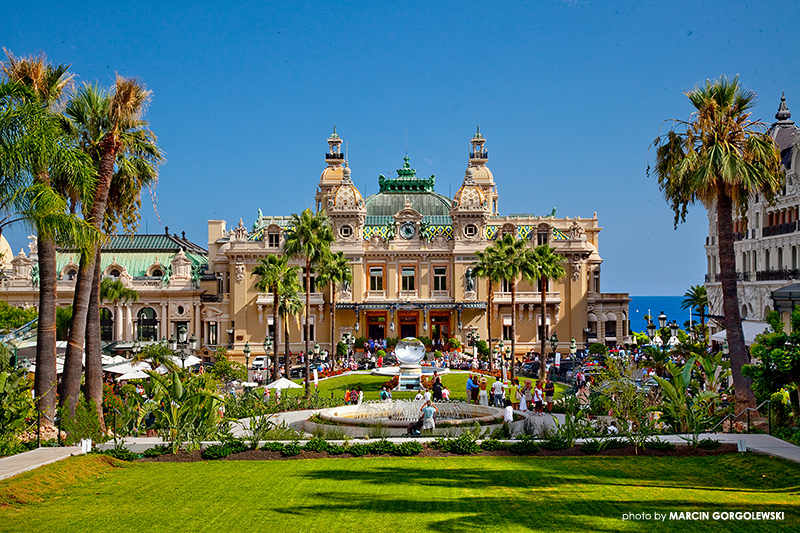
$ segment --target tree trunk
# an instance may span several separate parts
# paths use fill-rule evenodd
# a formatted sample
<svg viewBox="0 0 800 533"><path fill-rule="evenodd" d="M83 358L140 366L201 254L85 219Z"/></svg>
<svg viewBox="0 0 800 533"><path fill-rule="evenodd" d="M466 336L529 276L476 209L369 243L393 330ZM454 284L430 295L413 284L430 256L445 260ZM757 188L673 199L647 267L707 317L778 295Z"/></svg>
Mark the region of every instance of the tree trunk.
<svg viewBox="0 0 800 533"><path fill-rule="evenodd" d="M540 288L542 312L541 317L541 322L542 322L540 343L541 345L539 375L539 380L544 380L546 375L546 341L544 333L545 333L546 317L546 293L547 281L545 277L540 278Z"/></svg>
<svg viewBox="0 0 800 533"><path fill-rule="evenodd" d="M305 269L305 321L304 325L305 343L304 362L305 360L305 375L304 379L305 385L306 397L310 397L310 380L309 339L310 303L310 260L307 259Z"/></svg>
<svg viewBox="0 0 800 533"><path fill-rule="evenodd" d="M55 426L57 385L56 358L56 318L57 296L56 265L56 249L54 241L50 239L41 231L37 231L38 237L37 245L39 274L39 294L36 357L36 369L34 383L37 401L37 408L43 416L42 424L46 426Z"/></svg>
<svg viewBox="0 0 800 533"><path fill-rule="evenodd" d="M290 349L289 327L288 322L288 314L284 317L282 317L282 323L284 331L285 353L285 376L287 379L291 379L291 372Z"/></svg>
<svg viewBox="0 0 800 533"><path fill-rule="evenodd" d="M69 405L70 413L74 415L75 407L80 389L81 373L81 363L83 359L88 308L92 290L96 252L101 246L97 243L82 255L73 298L73 317L67 346L62 384L61 405ZM116 134L107 134L100 144L101 157L99 165L97 186L87 221L101 232L106 209L116 156L121 144Z"/></svg>
<svg viewBox="0 0 800 533"><path fill-rule="evenodd" d="M488 345L490 362L490 369L494 370L494 356L492 350L492 314L493 292L493 284L491 278L488 281L488 291L489 291L487 299L488 306L487 311L487 331L488 337L487 341ZM501 355L501 366L503 360Z"/></svg>
<svg viewBox="0 0 800 533"><path fill-rule="evenodd" d="M510 363L511 369L511 376L512 380L516 377L515 370L515 350L516 328L516 280L511 280L511 303L512 311L511 350L511 359Z"/></svg>
<svg viewBox="0 0 800 533"><path fill-rule="evenodd" d="M332 289L331 287L332 294L331 307L331 348L329 356L332 358L332 369L335 370L338 344L335 340L335 327L336 305L336 292L335 281L331 280Z"/></svg>
<svg viewBox="0 0 800 533"><path fill-rule="evenodd" d="M277 381L280 377L279 369L278 340L277 335L274 335L273 342L273 381ZM278 287L276 283L273 287L273 331L278 332L278 304L279 300L278 293ZM285 355L285 366L288 368L288 351ZM288 369L287 373L288 376Z"/></svg>
<svg viewBox="0 0 800 533"><path fill-rule="evenodd" d="M98 248L95 256L93 278L87 317L86 332L86 350L84 396L87 403L94 400L101 429L105 431L105 426L103 414L103 377L101 343L100 312L100 289L101 277L100 248Z"/></svg>
<svg viewBox="0 0 800 533"><path fill-rule="evenodd" d="M739 412L746 407L755 408L755 397L751 387L751 379L742 374L742 366L748 363L748 356L743 333L738 300L732 216L733 212L733 203L729 194L725 191L724 186L720 186L717 195L717 227L719 247L720 275L723 297L723 321L726 331L732 375L737 407Z"/></svg>
<svg viewBox="0 0 800 533"><path fill-rule="evenodd" d="M60 392L60 401L61 407L68 407L70 413L73 417L80 393L86 329L86 323L94 271L95 250L84 252L81 256L73 300L73 313L64 363Z"/></svg>

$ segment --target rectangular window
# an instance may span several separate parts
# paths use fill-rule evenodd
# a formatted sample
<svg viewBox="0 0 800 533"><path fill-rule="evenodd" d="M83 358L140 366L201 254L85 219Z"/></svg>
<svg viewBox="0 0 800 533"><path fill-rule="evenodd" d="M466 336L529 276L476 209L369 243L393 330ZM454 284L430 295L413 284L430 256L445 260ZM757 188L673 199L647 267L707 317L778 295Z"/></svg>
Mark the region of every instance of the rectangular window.
<svg viewBox="0 0 800 533"><path fill-rule="evenodd" d="M545 229L544 231L538 231L537 236L537 245L540 245L539 246L548 244L548 233Z"/></svg>
<svg viewBox="0 0 800 533"><path fill-rule="evenodd" d="M507 341L511 339L512 335L512 319L510 315L506 315L502 317L503 326L502 327L502 336L503 340Z"/></svg>
<svg viewBox="0 0 800 533"><path fill-rule="evenodd" d="M207 344L212 345L218 345L217 338L217 322L209 322L208 325Z"/></svg>
<svg viewBox="0 0 800 533"><path fill-rule="evenodd" d="M600 293L600 272L599 270L595 270L593 274L593 278L594 282L593 292L598 293Z"/></svg>
<svg viewBox="0 0 800 533"><path fill-rule="evenodd" d="M383 281L383 267L370 267L370 280L369 291L382 291L384 286Z"/></svg>
<svg viewBox="0 0 800 533"><path fill-rule="evenodd" d="M606 321L605 324L605 336L608 337L616 337L616 325L617 325L616 321Z"/></svg>
<svg viewBox="0 0 800 533"><path fill-rule="evenodd" d="M503 279L502 281L501 279L501 292L506 293L510 293L511 291L511 282L508 280Z"/></svg>
<svg viewBox="0 0 800 533"><path fill-rule="evenodd" d="M401 286L403 291L411 291L415 290L415 267L402 267L401 272L402 280Z"/></svg>
<svg viewBox="0 0 800 533"><path fill-rule="evenodd" d="M276 248L280 246L280 234L278 233L269 233L268 236L268 246L272 248Z"/></svg>
<svg viewBox="0 0 800 533"><path fill-rule="evenodd" d="M779 270L783 269L784 265L783 256L783 248L779 248L778 250L777 265L778 270Z"/></svg>
<svg viewBox="0 0 800 533"><path fill-rule="evenodd" d="M315 320L312 316L308 324L308 336L309 334L308 342L315 342ZM306 335L305 322L303 325L303 342L307 341L306 340Z"/></svg>
<svg viewBox="0 0 800 533"><path fill-rule="evenodd" d="M447 267L433 267L433 279L434 285L433 289L436 291L447 291Z"/></svg>
<svg viewBox="0 0 800 533"><path fill-rule="evenodd" d="M313 293L316 292L316 279L315 274L311 274L309 281L309 292ZM304 274L301 274L301 288L302 292L305 292L306 288L305 284L306 278Z"/></svg>
<svg viewBox="0 0 800 533"><path fill-rule="evenodd" d="M791 251L791 260L792 270L796 270L797 268L797 248L796 246L792 246Z"/></svg>

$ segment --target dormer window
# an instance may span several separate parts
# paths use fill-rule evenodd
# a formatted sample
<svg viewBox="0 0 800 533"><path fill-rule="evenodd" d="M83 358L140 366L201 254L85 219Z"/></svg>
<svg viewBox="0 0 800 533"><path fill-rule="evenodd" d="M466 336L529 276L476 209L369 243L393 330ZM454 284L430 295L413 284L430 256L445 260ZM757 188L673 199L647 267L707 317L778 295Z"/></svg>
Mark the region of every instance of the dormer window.
<svg viewBox="0 0 800 533"><path fill-rule="evenodd" d="M278 248L280 245L280 235L279 233L271 232L272 233L268 233L268 247L274 248Z"/></svg>
<svg viewBox="0 0 800 533"><path fill-rule="evenodd" d="M77 275L77 271L73 269L67 273L67 279L71 281L75 279Z"/></svg>
<svg viewBox="0 0 800 533"><path fill-rule="evenodd" d="M116 269L114 269L110 272L110 276L111 276L115 278L119 278L121 274L120 270Z"/></svg>
<svg viewBox="0 0 800 533"><path fill-rule="evenodd" d="M157 269L156 269L152 271L151 277L157 277L159 278L163 277L163 273L161 270Z"/></svg>

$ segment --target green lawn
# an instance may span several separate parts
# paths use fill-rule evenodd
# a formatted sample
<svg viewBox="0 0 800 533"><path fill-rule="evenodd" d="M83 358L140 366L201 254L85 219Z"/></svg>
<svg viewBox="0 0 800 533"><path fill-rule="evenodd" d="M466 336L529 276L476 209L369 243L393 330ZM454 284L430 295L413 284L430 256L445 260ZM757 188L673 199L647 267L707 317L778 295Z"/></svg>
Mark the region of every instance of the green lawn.
<svg viewBox="0 0 800 533"><path fill-rule="evenodd" d="M364 374L349 374L319 381L319 396L329 397L332 391L337 398L343 396L345 389L361 386L365 394L365 400L378 400L380 388L389 378ZM465 400L466 396L466 382L468 377L468 373L450 373L442 375L442 384L451 391L451 399ZM415 396L417 392L392 392L393 399L409 399ZM556 382L556 398L562 396L567 385ZM494 378L489 377L489 387L494 382ZM298 390L291 394L304 394ZM301 385L303 380L294 380Z"/></svg>
<svg viewBox="0 0 800 533"><path fill-rule="evenodd" d="M86 466L101 459L95 456L73 458L0 482L0 531L70 532L189 531L327 532L332 531L404 532L483 531L590 531L797 531L800 526L800 465L773 458L749 454L698 458L582 457L578 458L492 457L335 459L260 462L232 461L189 463L137 463L95 472ZM782 511L786 519L764 523L737 521L665 521L622 521L623 513L660 513L698 511ZM8 503L12 494L22 494L27 503ZM64 480L63 471L86 472ZM36 491L42 493L41 501L36 501Z"/></svg>

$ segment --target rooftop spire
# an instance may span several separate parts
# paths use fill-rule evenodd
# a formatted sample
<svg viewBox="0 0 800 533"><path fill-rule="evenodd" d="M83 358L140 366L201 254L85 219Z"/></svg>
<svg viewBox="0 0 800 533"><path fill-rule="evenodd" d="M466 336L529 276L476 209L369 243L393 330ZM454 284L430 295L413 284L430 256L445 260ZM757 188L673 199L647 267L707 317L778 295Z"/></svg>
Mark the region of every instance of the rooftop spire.
<svg viewBox="0 0 800 533"><path fill-rule="evenodd" d="M477 126L477 130L475 136L474 134L474 138L479 139L479 138L483 138L482 134L480 132L480 128L478 124Z"/></svg>
<svg viewBox="0 0 800 533"><path fill-rule="evenodd" d="M791 117L791 113L788 109L786 102L785 94L786 93L782 92L781 100L778 111L775 116L776 119L780 121L788 121Z"/></svg>

